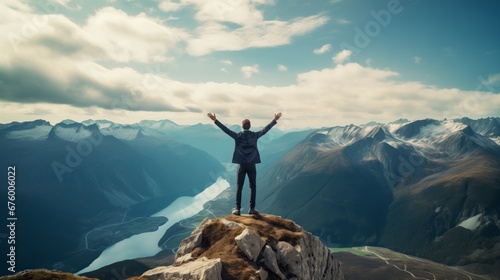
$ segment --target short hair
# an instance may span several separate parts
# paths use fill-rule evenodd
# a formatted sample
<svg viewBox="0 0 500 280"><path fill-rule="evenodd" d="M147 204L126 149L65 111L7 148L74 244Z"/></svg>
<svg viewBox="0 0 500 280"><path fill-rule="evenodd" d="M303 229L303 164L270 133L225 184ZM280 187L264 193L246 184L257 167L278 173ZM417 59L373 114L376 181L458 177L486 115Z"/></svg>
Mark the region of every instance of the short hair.
<svg viewBox="0 0 500 280"><path fill-rule="evenodd" d="M251 125L250 120L246 119L245 118L242 122L242 126L244 130L246 130L250 129Z"/></svg>

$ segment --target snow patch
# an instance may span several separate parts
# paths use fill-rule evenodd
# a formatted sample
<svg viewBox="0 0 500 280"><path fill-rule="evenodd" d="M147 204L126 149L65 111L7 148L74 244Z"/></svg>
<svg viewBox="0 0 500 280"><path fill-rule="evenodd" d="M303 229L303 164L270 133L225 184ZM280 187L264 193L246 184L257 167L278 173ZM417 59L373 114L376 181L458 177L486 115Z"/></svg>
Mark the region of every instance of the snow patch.
<svg viewBox="0 0 500 280"><path fill-rule="evenodd" d="M457 226L459 226L472 231L476 229L477 229L477 227L481 225L481 221L479 220L482 216L482 214L478 214L463 221Z"/></svg>
<svg viewBox="0 0 500 280"><path fill-rule="evenodd" d="M388 124L384 126L387 130L388 131L392 134L394 134L394 132L403 126L407 124L408 123L390 123L392 124Z"/></svg>
<svg viewBox="0 0 500 280"><path fill-rule="evenodd" d="M92 136L92 131L88 130L83 127L66 127L56 126L54 129L55 135L64 140L72 142L78 142Z"/></svg>
<svg viewBox="0 0 500 280"><path fill-rule="evenodd" d="M52 126L48 125L42 125L29 129L15 131L12 131L7 134L7 138L11 139L15 139L30 138L34 140L45 140L47 139L51 129L52 129Z"/></svg>

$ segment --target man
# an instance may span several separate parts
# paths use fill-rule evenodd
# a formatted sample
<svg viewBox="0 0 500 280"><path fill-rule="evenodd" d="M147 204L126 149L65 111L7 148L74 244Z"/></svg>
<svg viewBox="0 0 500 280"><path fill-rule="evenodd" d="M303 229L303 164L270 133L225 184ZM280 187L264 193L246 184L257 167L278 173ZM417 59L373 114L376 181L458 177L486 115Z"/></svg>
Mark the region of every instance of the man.
<svg viewBox="0 0 500 280"><path fill-rule="evenodd" d="M261 162L257 144L257 140L271 129L277 122L282 115L281 113L275 114L274 119L263 129L257 132L250 131L251 124L248 119L242 120L242 125L243 131L237 133L229 129L220 122L217 119L215 114L208 113L207 115L218 127L235 140L235 145L232 162L238 164L237 173L237 179L236 206L231 213L235 215L240 215L241 203L241 192L245 180L245 176L248 176L249 182L249 186L251 191L250 198L250 205L249 214L257 215L259 214L257 210L255 210L256 190L256 167L255 165Z"/></svg>

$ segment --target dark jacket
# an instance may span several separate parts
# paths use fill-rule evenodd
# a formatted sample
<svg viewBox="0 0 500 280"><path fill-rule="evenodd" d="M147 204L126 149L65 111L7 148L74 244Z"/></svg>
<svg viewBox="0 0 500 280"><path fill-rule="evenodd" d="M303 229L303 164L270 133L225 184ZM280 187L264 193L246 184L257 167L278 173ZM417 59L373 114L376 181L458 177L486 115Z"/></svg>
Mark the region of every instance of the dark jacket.
<svg viewBox="0 0 500 280"><path fill-rule="evenodd" d="M273 119L266 127L261 130L257 132L249 131L242 131L237 133L229 129L224 125L217 120L215 120L215 124L227 134L235 140L235 146L233 156L232 163L243 164L255 164L261 162L260 156L257 145L257 140L262 136L266 134L277 122Z"/></svg>

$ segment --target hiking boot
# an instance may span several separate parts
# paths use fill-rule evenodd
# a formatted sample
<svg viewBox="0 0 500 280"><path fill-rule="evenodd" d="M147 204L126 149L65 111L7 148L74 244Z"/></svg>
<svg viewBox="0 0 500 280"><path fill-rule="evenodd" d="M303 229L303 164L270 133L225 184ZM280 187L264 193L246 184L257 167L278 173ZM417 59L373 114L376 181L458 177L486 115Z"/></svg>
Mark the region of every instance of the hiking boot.
<svg viewBox="0 0 500 280"><path fill-rule="evenodd" d="M248 214L255 215L259 215L260 213L256 210L254 208L250 208Z"/></svg>
<svg viewBox="0 0 500 280"><path fill-rule="evenodd" d="M236 208L235 207L232 211L232 214L235 215L239 216L240 214L240 210Z"/></svg>

